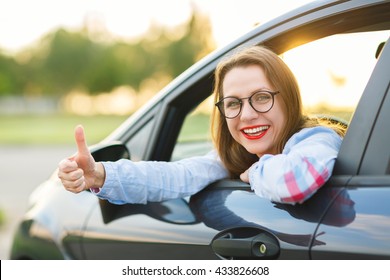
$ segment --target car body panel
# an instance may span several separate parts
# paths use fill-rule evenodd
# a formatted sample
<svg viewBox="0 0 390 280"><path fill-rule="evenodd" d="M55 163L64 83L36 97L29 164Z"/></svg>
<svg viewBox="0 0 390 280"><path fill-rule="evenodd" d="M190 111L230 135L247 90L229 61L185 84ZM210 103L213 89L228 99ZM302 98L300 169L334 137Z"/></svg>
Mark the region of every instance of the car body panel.
<svg viewBox="0 0 390 280"><path fill-rule="evenodd" d="M345 191L348 195L350 207L354 209L355 214L354 219L343 227L335 227L321 223L316 234L325 246L312 247L311 257L314 259L390 259L390 244L389 240L390 224L390 209L388 202L390 198L390 193L389 188L390 184L390 180L388 177L385 185L357 187L352 185ZM331 216L335 206L332 206L325 217Z"/></svg>
<svg viewBox="0 0 390 280"><path fill-rule="evenodd" d="M93 208L96 204L96 198L88 192L81 193L79 197L64 190L58 178L53 174L52 178L38 187L30 198L32 206L25 214L14 239L10 259L65 259L76 256L82 256L80 244L80 240L74 240L73 236L80 236L83 231L83 221L85 221ZM57 207L60 205L64 207Z"/></svg>
<svg viewBox="0 0 390 280"><path fill-rule="evenodd" d="M110 252L109 256L120 259L159 259L161 252L152 249L158 247L178 247L178 251L171 252L164 258L197 259L211 259L216 258L209 246L212 239L221 231L234 228L260 228L276 236L280 242L282 258L290 258L309 259L308 251L316 228L324 211L338 193L339 189L334 190L325 188L316 194L309 202L299 206L276 204L255 195L246 184L234 181L221 181L193 196L188 203L184 200L181 207L168 207L171 202L151 203L144 205L113 205L105 202L101 202L101 209L94 212L89 221L82 242L88 259L98 256L104 256L106 252ZM114 213L104 222L101 218L104 211ZM328 223L332 224L343 223L329 219ZM173 220L174 216L180 216L179 220ZM117 246L127 249L116 250ZM168 214L171 218L163 217Z"/></svg>

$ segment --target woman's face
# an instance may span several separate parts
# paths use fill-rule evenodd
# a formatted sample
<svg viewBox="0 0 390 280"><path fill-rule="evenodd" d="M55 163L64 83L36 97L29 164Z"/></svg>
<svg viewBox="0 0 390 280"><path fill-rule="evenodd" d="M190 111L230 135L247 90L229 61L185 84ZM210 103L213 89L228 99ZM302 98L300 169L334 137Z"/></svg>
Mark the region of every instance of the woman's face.
<svg viewBox="0 0 390 280"><path fill-rule="evenodd" d="M276 148L275 146L277 137L282 131L285 125L285 115L282 109L279 93L274 96L274 104L271 110L265 113L258 113L249 104L248 99L244 99L241 112L236 118L230 119L226 119L228 128L233 138L240 144L250 153L255 154L260 157L265 154L276 154ZM249 65L251 66L239 67L234 68L227 73L222 84L224 97L248 98L255 92L260 90L277 91L278 89L273 88L266 77L262 68L256 65Z"/></svg>

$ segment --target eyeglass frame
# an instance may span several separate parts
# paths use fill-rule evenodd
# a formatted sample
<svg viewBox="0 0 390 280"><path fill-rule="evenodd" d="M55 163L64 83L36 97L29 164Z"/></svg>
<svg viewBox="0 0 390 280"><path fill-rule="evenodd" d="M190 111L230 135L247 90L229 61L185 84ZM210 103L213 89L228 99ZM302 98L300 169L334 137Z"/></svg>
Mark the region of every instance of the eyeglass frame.
<svg viewBox="0 0 390 280"><path fill-rule="evenodd" d="M243 106L243 100L248 99L248 102L253 109L257 112L260 113L264 113L268 112L273 108L275 99L274 96L281 92L280 91L260 90L254 92L251 96L243 98L240 98L232 96L228 96L221 99L217 102L214 104L218 109L222 116L228 119L233 119L237 117L241 114ZM260 111L254 108L252 104L251 98L256 94L262 92L269 93L272 97L272 103L269 109L265 111ZM237 99L240 105L240 108L236 116L232 117L227 117L223 111L225 110L219 106L224 103L223 102L223 101L228 98L233 98Z"/></svg>

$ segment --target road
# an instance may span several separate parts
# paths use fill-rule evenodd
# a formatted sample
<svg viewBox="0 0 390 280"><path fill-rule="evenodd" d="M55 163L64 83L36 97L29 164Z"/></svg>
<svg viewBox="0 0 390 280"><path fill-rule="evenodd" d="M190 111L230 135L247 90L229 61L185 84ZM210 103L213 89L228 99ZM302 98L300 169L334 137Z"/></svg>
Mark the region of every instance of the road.
<svg viewBox="0 0 390 280"><path fill-rule="evenodd" d="M8 259L12 241L12 235L18 222L21 218L27 207L28 203L28 198L35 187L48 178L55 169L62 158L69 156L75 152L75 147L71 146L0 146L0 172L1 176L0 193L0 209L5 212L6 222L3 226L0 226L0 260Z"/></svg>

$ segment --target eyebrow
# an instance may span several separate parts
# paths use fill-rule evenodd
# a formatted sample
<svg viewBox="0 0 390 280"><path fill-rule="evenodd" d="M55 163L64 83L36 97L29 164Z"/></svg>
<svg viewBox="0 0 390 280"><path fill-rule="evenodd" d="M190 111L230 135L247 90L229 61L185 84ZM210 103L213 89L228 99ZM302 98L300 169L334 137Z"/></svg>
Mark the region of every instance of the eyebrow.
<svg viewBox="0 0 390 280"><path fill-rule="evenodd" d="M254 93L258 92L267 91L271 92L275 92L275 90L272 90L268 88L259 88L261 89L257 89L253 91L251 91L247 97L241 97L243 98L247 98L254 94ZM240 98L237 97L237 95L229 95L225 96L223 93L223 98L230 97L232 97L240 99Z"/></svg>

